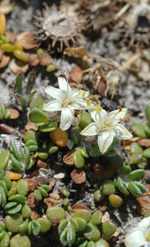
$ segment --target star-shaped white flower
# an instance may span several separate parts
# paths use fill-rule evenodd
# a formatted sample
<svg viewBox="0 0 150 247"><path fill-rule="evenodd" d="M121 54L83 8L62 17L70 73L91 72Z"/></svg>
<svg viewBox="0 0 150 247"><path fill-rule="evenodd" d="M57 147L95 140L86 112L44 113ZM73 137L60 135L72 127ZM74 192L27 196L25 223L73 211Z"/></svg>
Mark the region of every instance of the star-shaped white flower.
<svg viewBox="0 0 150 247"><path fill-rule="evenodd" d="M46 111L61 111L60 124L60 128L63 130L67 130L71 125L73 121L74 117L74 110L83 110L88 108L88 105L86 100L84 98L88 96L88 92L86 92L82 90L76 89L72 90L67 80L63 77L58 77L58 79L59 89L51 86L49 86L45 88L45 92L55 99L44 105L43 110Z"/></svg>
<svg viewBox="0 0 150 247"><path fill-rule="evenodd" d="M132 134L121 124L119 123L122 117L123 118L124 117L127 111L127 109L125 108L120 109L107 113L104 109L100 111L96 111L94 110L90 111L90 112L92 119L96 122L94 122L90 124L84 129L82 130L80 134L82 135L89 136L98 135L98 145L100 150L102 154L106 152L110 145L112 144L114 137L124 140L132 138Z"/></svg>
<svg viewBox="0 0 150 247"><path fill-rule="evenodd" d="M141 222L139 222L135 228L133 228L130 230L129 231L125 237L125 239L124 243L126 247L150 247L150 217L146 217L148 218L144 218Z"/></svg>

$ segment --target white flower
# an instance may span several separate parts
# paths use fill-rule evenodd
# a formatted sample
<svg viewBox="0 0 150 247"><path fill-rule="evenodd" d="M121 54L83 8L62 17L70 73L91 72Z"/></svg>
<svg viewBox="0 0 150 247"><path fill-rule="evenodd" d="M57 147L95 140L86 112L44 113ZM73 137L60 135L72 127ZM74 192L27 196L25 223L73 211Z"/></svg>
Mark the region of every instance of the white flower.
<svg viewBox="0 0 150 247"><path fill-rule="evenodd" d="M132 135L124 126L119 123L122 117L123 118L124 117L127 111L126 107L122 109L120 111L120 109L107 113L104 109L100 111L90 110L92 111L89 110L90 113L92 118L95 122L94 122L90 124L84 129L82 130L80 134L82 135L89 136L98 135L98 145L100 150L102 154L106 152L109 147L112 143L114 138L115 137L119 139L123 139L124 140L129 139L133 136Z"/></svg>
<svg viewBox="0 0 150 247"><path fill-rule="evenodd" d="M71 125L73 121L74 117L74 110L83 110L88 108L88 105L86 100L84 98L88 96L88 92L83 91L78 89L72 90L66 79L62 77L58 77L58 79L59 89L51 86L48 86L44 91L56 100L54 100L44 105L43 110L46 111L61 111L60 124L60 128L63 130L67 130Z"/></svg>
<svg viewBox="0 0 150 247"><path fill-rule="evenodd" d="M136 227L130 230L125 237L125 239L124 243L126 247L150 247L150 217L146 217L148 218L144 218L141 222L138 223Z"/></svg>

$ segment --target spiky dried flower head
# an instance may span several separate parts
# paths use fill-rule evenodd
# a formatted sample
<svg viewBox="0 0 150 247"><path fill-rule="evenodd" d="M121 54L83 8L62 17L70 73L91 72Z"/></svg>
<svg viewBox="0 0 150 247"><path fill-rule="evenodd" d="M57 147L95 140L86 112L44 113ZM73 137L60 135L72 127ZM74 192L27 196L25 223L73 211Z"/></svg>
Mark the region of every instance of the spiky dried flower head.
<svg viewBox="0 0 150 247"><path fill-rule="evenodd" d="M35 33L37 39L41 41L49 39L50 41L50 45L53 49L57 45L57 49L60 53L62 51L64 46L66 47L75 46L78 42L80 37L82 37L81 31L83 30L83 24L82 22L77 20L73 17L68 15L67 13L63 13L61 9L58 9L58 8L54 3L52 7L48 7L48 6L45 2L44 4L45 8L41 11L39 10L38 9L33 17L33 24L36 28Z"/></svg>

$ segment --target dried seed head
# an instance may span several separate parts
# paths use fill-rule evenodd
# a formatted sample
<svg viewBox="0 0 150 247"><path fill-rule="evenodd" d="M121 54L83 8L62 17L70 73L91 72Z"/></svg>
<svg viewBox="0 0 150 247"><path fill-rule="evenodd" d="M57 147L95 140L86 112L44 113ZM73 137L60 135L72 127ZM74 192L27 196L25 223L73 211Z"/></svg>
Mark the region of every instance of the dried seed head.
<svg viewBox="0 0 150 247"><path fill-rule="evenodd" d="M80 2L80 9L79 11L84 17L88 22L87 29L90 31L99 32L104 26L108 26L114 19L114 15L121 9L122 3L118 3L117 0L111 0L113 1L105 0L90 0L92 1L87 0L83 0L81 1Z"/></svg>
<svg viewBox="0 0 150 247"><path fill-rule="evenodd" d="M120 34L120 42L124 47L124 44L128 45L128 47L129 49L133 47L138 44L141 48L149 47L150 45L150 9L149 4L145 2L145 3L141 1L141 3L140 4L136 4L131 7L130 8L127 14L122 19L122 21L118 27L116 24L116 29Z"/></svg>
<svg viewBox="0 0 150 247"><path fill-rule="evenodd" d="M64 14L61 10L58 9L56 5L51 6L53 7L48 7L47 4L44 4L46 8L41 11L38 10L34 16L33 24L36 28L35 33L37 39L41 41L45 40L50 39L50 45L53 49L58 43L57 49L60 53L62 51L64 46L66 47L75 46L78 41L79 37L82 37L81 32L83 28L83 24L79 21L76 20L72 17L67 15L67 13Z"/></svg>

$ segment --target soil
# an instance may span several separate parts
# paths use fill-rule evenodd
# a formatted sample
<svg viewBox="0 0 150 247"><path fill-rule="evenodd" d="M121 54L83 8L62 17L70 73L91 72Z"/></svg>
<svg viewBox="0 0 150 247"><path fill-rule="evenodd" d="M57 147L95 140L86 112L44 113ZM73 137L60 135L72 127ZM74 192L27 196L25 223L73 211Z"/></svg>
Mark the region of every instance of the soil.
<svg viewBox="0 0 150 247"><path fill-rule="evenodd" d="M115 109L119 105L128 108L127 121L123 124L130 130L131 126L136 123L146 123L145 112L145 107L150 101L150 45L141 48L138 45L131 49L127 44L118 44L116 29L112 26L104 26L95 37L92 33L84 32L84 38L80 38L80 45L85 47L88 53L100 56L106 59L109 58L116 62L122 67L134 56L142 51L147 55L136 59L120 73L119 81L114 86L112 81L107 85L108 93L103 96L98 92L94 76L89 79L88 73L84 73L82 80L83 88L89 90L91 94L96 94L101 102L103 107L110 111ZM94 187L89 183L93 182L90 171L87 171L87 180L84 184L80 185L73 184L69 176L68 167L60 165L59 154L52 159L48 159L48 163L49 167L47 171L47 176L51 177L52 170L57 174L61 173L68 175L64 183L57 182L52 192L58 192L65 182L67 187L71 192L71 203L83 203L93 211L97 206L94 202L93 197ZM121 232L118 237L111 240L110 247L124 247L123 240L125 235L128 230L137 224L143 218L136 210L136 200L131 196L123 196L123 203L122 208L114 209L109 205L107 209L110 215L110 218L117 224L117 230ZM43 1L37 0L31 0L27 6L25 3L27 1L10 1L13 6L12 10L7 16L7 21L6 30L14 32L17 35L23 32L32 32L34 29L32 16L36 9L43 9ZM34 67L36 75L36 82L33 89L46 98L44 88L48 85L58 86L57 78L62 70L69 75L73 67L80 64L76 60L61 53L55 52L52 50L49 52L52 57L52 63L57 65L57 70L51 73L47 72L45 67L39 66ZM25 117L16 103L13 91L16 76L12 71L9 63L9 65L0 70L0 104L4 104L6 107L18 109L21 115L19 119L7 123L17 129L24 129L28 116L29 108ZM36 237L32 237L32 246L40 247L49 246L62 246L59 241L57 230L53 229L51 231L42 235ZM8 135L0 130L0 151L4 150L8 143L17 139L16 135ZM98 64L97 59L91 59L89 63L92 69ZM122 150L122 143L119 149L123 158L127 157L127 152ZM54 3L59 5L59 1L54 1L45 1L50 6ZM32 70L31 66L23 76L27 79L28 73ZM64 1L62 4L68 3L71 6L75 1ZM47 49L47 43L42 43L42 48ZM0 214L3 219L3 210ZM64 151L60 150L60 156ZM106 73L106 68L103 69Z"/></svg>

